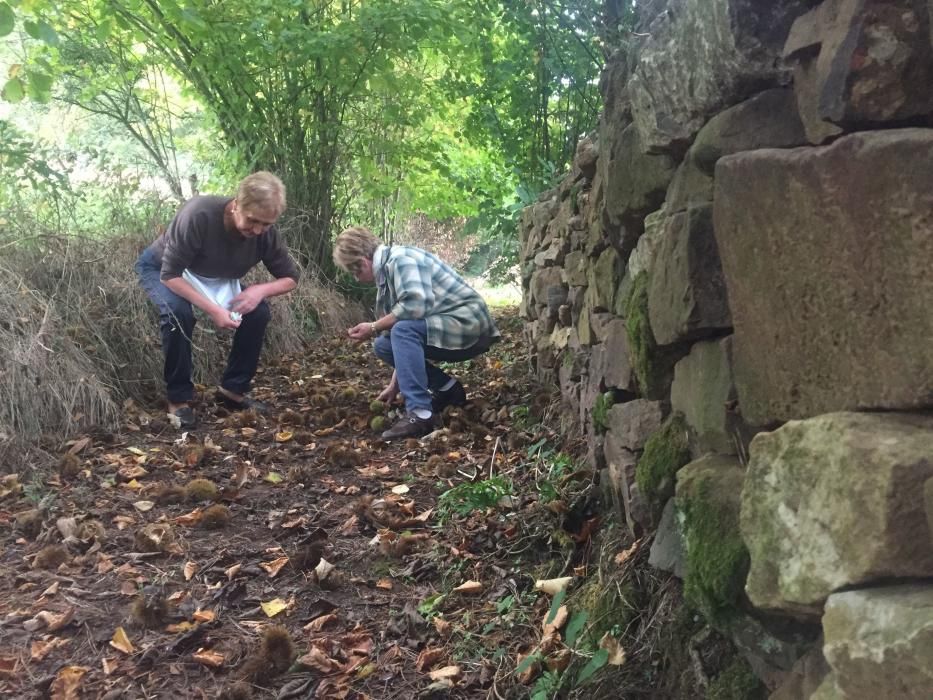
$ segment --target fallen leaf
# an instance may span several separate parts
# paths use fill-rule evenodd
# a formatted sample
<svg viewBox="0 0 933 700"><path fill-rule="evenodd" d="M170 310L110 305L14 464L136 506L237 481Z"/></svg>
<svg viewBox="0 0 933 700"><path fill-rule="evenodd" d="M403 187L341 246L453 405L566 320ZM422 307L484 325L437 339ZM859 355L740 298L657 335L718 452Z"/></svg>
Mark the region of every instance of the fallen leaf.
<svg viewBox="0 0 933 700"><path fill-rule="evenodd" d="M242 565L238 563L232 566L225 570L225 574L228 578L228 580L232 580L241 569Z"/></svg>
<svg viewBox="0 0 933 700"><path fill-rule="evenodd" d="M242 488L247 483L249 476L248 465L244 462L239 462L237 465L234 480L237 488Z"/></svg>
<svg viewBox="0 0 933 700"><path fill-rule="evenodd" d="M0 678L8 677L9 678L15 677L19 658L10 656L0 656Z"/></svg>
<svg viewBox="0 0 933 700"><path fill-rule="evenodd" d="M283 482L283 476L275 472L268 472L263 478L263 480L273 484L277 484Z"/></svg>
<svg viewBox="0 0 933 700"><path fill-rule="evenodd" d="M98 557L97 570L99 574L105 574L116 568L110 557L99 552Z"/></svg>
<svg viewBox="0 0 933 700"><path fill-rule="evenodd" d="M108 676L112 674L117 668L119 664L119 659L114 659L102 658L102 667L104 674Z"/></svg>
<svg viewBox="0 0 933 700"><path fill-rule="evenodd" d="M390 591L394 589L394 585L391 579L383 578L378 580L376 584L376 588Z"/></svg>
<svg viewBox="0 0 933 700"><path fill-rule="evenodd" d="M429 672L429 676L433 681L448 680L453 680L457 678L461 675L462 671L460 667L455 665L451 665Z"/></svg>
<svg viewBox="0 0 933 700"><path fill-rule="evenodd" d="M270 562L262 562L258 565L269 573L270 578L274 578L288 562L289 558L286 556L282 556Z"/></svg>
<svg viewBox="0 0 933 700"><path fill-rule="evenodd" d="M135 525L136 521L134 517L123 515L118 515L113 518L112 522L116 525L117 529L122 531L128 527Z"/></svg>
<svg viewBox="0 0 933 700"><path fill-rule="evenodd" d="M619 553L614 557L614 561L617 566L622 566L632 555L636 553L641 541L639 540L632 544L629 548Z"/></svg>
<svg viewBox="0 0 933 700"><path fill-rule="evenodd" d="M223 666L225 658L221 653L211 650L204 650L200 649L191 656L196 661L212 668L219 668Z"/></svg>
<svg viewBox="0 0 933 700"><path fill-rule="evenodd" d="M314 570L319 582L325 580L330 574L334 570L335 566L322 558Z"/></svg>
<svg viewBox="0 0 933 700"><path fill-rule="evenodd" d="M133 646L122 627L118 627L115 632L110 642L110 646L128 655L132 655L135 650Z"/></svg>
<svg viewBox="0 0 933 700"><path fill-rule="evenodd" d="M483 588L482 582L470 580L465 582L453 589L453 592L456 592L468 595L476 594L482 592Z"/></svg>
<svg viewBox="0 0 933 700"><path fill-rule="evenodd" d="M176 633L186 632L196 627L197 625L189 621L181 621L183 622L167 625L165 629L166 632L175 634Z"/></svg>
<svg viewBox="0 0 933 700"><path fill-rule="evenodd" d="M141 500L133 503L134 507L141 512L147 512L151 510L156 504L152 501L145 500Z"/></svg>
<svg viewBox="0 0 933 700"><path fill-rule="evenodd" d="M433 623L438 634L443 638L448 638L452 631L450 622L449 622L438 616L433 618Z"/></svg>
<svg viewBox="0 0 933 700"><path fill-rule="evenodd" d="M192 615L192 619L197 622L210 622L214 620L216 616L215 612L211 610L196 610Z"/></svg>
<svg viewBox="0 0 933 700"><path fill-rule="evenodd" d="M89 669L85 667L77 666L65 666L57 674L50 688L50 694L51 700L77 700L80 696L79 690L82 679Z"/></svg>
<svg viewBox="0 0 933 700"><path fill-rule="evenodd" d="M626 660L626 653L619 643L618 640L607 632L603 636L599 642L599 647L608 652L607 664L611 665L620 666L624 664Z"/></svg>
<svg viewBox="0 0 933 700"><path fill-rule="evenodd" d="M42 661L50 652L59 647L65 646L69 643L68 639L56 637L48 640L37 640L33 641L30 647L30 656L32 661Z"/></svg>
<svg viewBox="0 0 933 700"><path fill-rule="evenodd" d="M190 581L195 574L198 570L198 566L194 561L189 561L184 564L183 570L183 574L186 581Z"/></svg>
<svg viewBox="0 0 933 700"><path fill-rule="evenodd" d="M179 525L188 526L193 526L198 524L202 518L203 514L200 508L190 512L174 518L172 522Z"/></svg>
<svg viewBox="0 0 933 700"><path fill-rule="evenodd" d="M339 663L335 660L331 658L321 649L312 643L308 653L298 658L298 663L318 670L325 674L330 673L341 668ZM320 687L317 692L320 693Z"/></svg>
<svg viewBox="0 0 933 700"><path fill-rule="evenodd" d="M418 671L424 673L435 665L445 656L446 652L443 647L436 647L432 648L428 647L421 651L416 660L415 666Z"/></svg>
<svg viewBox="0 0 933 700"><path fill-rule="evenodd" d="M403 495L409 492L410 488L404 484L399 484L391 489L392 493L398 495Z"/></svg>
<svg viewBox="0 0 933 700"><path fill-rule="evenodd" d="M337 620L337 613L329 613L331 614L322 615L316 618L304 626L302 630L309 631L319 631L328 624Z"/></svg>
<svg viewBox="0 0 933 700"><path fill-rule="evenodd" d="M567 588L573 577L562 577L558 578L542 580L537 580L534 585L535 590L539 590L549 595L553 596Z"/></svg>
<svg viewBox="0 0 933 700"><path fill-rule="evenodd" d="M290 431L282 431L275 434L274 439L276 442L283 443L290 441L293 437L293 433Z"/></svg>
<svg viewBox="0 0 933 700"><path fill-rule="evenodd" d="M89 445L91 441L91 437L84 437L74 441L74 442L68 451L68 453L75 455L79 454L83 450Z"/></svg>
<svg viewBox="0 0 933 700"><path fill-rule="evenodd" d="M568 610L566 605L561 605L555 613L553 619L549 623L550 611L545 616L545 620L543 624L543 633L547 635L560 630L566 622L568 617Z"/></svg>
<svg viewBox="0 0 933 700"><path fill-rule="evenodd" d="M287 609L288 605L285 601L280 598L277 598L270 601L260 603L261 607L267 616L271 618L274 617L286 609Z"/></svg>

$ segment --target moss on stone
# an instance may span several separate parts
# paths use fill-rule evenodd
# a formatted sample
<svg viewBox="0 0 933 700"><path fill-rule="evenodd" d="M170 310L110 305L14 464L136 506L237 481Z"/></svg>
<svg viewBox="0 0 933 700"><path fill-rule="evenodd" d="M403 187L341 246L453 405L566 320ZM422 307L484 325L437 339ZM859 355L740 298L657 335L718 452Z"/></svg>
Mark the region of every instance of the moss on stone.
<svg viewBox="0 0 933 700"><path fill-rule="evenodd" d="M737 612L749 567L749 555L739 532L739 501L735 492L737 484L725 478L715 478L713 469L699 473L685 489L683 478L678 488L677 503L685 545L686 567L684 582L684 596L688 604L699 611L715 626L723 628Z"/></svg>
<svg viewBox="0 0 933 700"><path fill-rule="evenodd" d="M644 451L636 466L636 481L642 495L654 506L663 506L664 502L674 493L675 477L678 470L690 461L687 426L681 414L673 414L662 425L646 442Z"/></svg>
<svg viewBox="0 0 933 700"><path fill-rule="evenodd" d="M648 390L653 382L653 374L652 357L655 353L657 347L650 326L648 311L648 300L649 278L647 273L641 272L633 281L625 306L625 320L632 365L643 393L648 394Z"/></svg>
<svg viewBox="0 0 933 700"><path fill-rule="evenodd" d="M613 391L609 391L600 394L596 397L591 414L593 424L598 434L604 433L608 428L608 416L610 408L615 404Z"/></svg>
<svg viewBox="0 0 933 700"><path fill-rule="evenodd" d="M740 656L736 656L731 663L713 679L708 688L706 696L707 700L758 700L766 697L766 692L762 683L754 674L747 661Z"/></svg>

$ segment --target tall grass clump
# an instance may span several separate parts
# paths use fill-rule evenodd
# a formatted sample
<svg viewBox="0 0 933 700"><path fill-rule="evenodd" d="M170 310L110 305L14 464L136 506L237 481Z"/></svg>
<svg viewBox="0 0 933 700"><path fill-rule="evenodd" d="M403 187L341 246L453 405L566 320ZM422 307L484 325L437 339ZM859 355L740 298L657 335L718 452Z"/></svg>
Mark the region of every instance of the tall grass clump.
<svg viewBox="0 0 933 700"><path fill-rule="evenodd" d="M156 311L139 286L133 268L137 256L156 234L139 234L100 238L42 234L23 240L0 236L0 413L0 437L27 437L41 433L69 434L86 425L112 426L119 417L118 407L128 398L153 409L162 405L162 360ZM362 309L322 285L314 274L305 271L297 291L270 301L274 312L264 347L265 362L300 351L313 334L341 333L364 315ZM192 338L195 356L195 382L211 386L219 382L233 335L217 333L208 319L200 317ZM266 274L261 265L246 282L263 278Z"/></svg>

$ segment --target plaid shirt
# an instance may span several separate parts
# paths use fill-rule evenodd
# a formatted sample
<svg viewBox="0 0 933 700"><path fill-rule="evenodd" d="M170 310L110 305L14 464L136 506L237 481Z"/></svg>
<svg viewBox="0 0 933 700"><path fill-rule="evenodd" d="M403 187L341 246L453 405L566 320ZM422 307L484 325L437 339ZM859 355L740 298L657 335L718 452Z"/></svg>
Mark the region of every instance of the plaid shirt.
<svg viewBox="0 0 933 700"><path fill-rule="evenodd" d="M380 245L374 253L373 270L378 288L376 308L383 315L391 313L399 320L425 319L427 328L427 342L429 346L448 349L464 349L472 346L482 339L498 338L500 334L482 297L445 263L429 252L413 247Z"/></svg>

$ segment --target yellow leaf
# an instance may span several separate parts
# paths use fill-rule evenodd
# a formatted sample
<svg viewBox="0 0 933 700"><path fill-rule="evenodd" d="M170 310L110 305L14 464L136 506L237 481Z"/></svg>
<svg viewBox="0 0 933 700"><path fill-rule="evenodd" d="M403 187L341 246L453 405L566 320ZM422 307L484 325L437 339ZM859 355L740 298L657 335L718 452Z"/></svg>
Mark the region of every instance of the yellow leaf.
<svg viewBox="0 0 933 700"><path fill-rule="evenodd" d="M122 627L118 627L115 632L109 644L116 649L128 655L133 654L135 650L128 637Z"/></svg>
<svg viewBox="0 0 933 700"><path fill-rule="evenodd" d="M155 505L154 501L142 500L134 503L134 507L141 512L147 512L151 510Z"/></svg>
<svg viewBox="0 0 933 700"><path fill-rule="evenodd" d="M275 472L270 472L265 475L264 480L273 484L277 484L283 481L283 477L279 474Z"/></svg>
<svg viewBox="0 0 933 700"><path fill-rule="evenodd" d="M66 666L59 671L50 689L50 696L52 700L77 700L80 696L80 685L83 677L89 669L85 667L77 666Z"/></svg>
<svg viewBox="0 0 933 700"><path fill-rule="evenodd" d="M282 431L275 434L274 438L276 442L283 443L290 441L293 437L293 433L290 431Z"/></svg>
<svg viewBox="0 0 933 700"><path fill-rule="evenodd" d="M140 456L145 456L146 452L136 447L128 447L127 450L135 455Z"/></svg>
<svg viewBox="0 0 933 700"><path fill-rule="evenodd" d="M267 616L271 618L283 612L288 606L286 602L279 598L277 598L267 602L261 602L261 607Z"/></svg>

